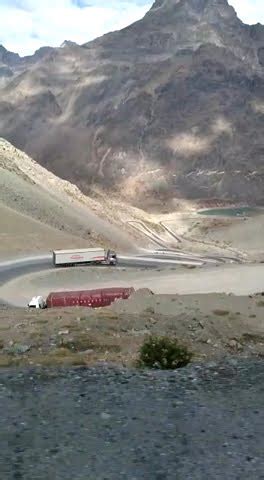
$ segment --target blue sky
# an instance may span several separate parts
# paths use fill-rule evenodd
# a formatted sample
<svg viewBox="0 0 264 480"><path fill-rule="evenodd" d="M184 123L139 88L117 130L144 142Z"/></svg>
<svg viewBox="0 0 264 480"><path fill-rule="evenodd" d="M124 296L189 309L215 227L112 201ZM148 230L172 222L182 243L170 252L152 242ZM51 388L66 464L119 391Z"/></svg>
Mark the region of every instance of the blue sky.
<svg viewBox="0 0 264 480"><path fill-rule="evenodd" d="M126 26L142 17L149 9L154 0L0 0L0 43L10 50L24 55L33 53L36 49L44 45L59 46L65 40L71 40L79 43L83 43L103 34ZM239 17L246 23L264 23L264 0L228 0L235 7Z"/></svg>

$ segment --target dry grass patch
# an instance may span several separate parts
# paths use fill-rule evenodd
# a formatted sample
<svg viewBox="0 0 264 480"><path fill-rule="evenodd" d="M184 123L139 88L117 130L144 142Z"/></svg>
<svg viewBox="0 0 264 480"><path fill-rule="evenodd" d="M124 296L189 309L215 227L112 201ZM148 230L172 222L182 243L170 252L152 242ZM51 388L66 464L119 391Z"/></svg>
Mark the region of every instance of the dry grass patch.
<svg viewBox="0 0 264 480"><path fill-rule="evenodd" d="M242 343L243 342L249 343L260 344L258 343L264 344L264 335L258 334L248 333L244 333L241 338Z"/></svg>
<svg viewBox="0 0 264 480"><path fill-rule="evenodd" d="M44 325L48 325L49 322L46 320L40 320L42 319L35 321L31 322L31 325L34 326L34 325L39 326Z"/></svg>
<svg viewBox="0 0 264 480"><path fill-rule="evenodd" d="M12 356L8 355L1 355L0 358L0 368L2 368L16 366L18 363Z"/></svg>
<svg viewBox="0 0 264 480"><path fill-rule="evenodd" d="M71 338L67 337L61 337L56 343L57 347L61 347L75 353L84 352L90 350L100 352L104 351L108 351L119 352L120 350L120 346L111 342L105 343L103 338L96 338L86 333L80 333Z"/></svg>
<svg viewBox="0 0 264 480"><path fill-rule="evenodd" d="M229 315L230 311L228 310L220 309L216 309L212 311L214 312L213 313L218 316L225 316Z"/></svg>
<svg viewBox="0 0 264 480"><path fill-rule="evenodd" d="M19 365L22 366L32 365L37 366L55 367L64 366L84 366L88 365L88 361L84 356L71 354L65 355L61 355L57 352L53 353L49 353L48 355L35 355L31 357L23 358L19 359Z"/></svg>

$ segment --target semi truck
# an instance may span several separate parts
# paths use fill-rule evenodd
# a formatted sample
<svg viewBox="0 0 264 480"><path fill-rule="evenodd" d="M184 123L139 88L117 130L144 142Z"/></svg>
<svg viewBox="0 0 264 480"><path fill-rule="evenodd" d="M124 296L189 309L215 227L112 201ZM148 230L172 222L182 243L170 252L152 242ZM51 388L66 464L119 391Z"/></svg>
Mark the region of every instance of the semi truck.
<svg viewBox="0 0 264 480"><path fill-rule="evenodd" d="M107 288L91 290L71 291L51 292L45 300L42 296L36 296L28 303L28 307L39 309L60 307L61 308L78 306L76 307L83 307L96 308L108 306L117 299L128 299L135 291L133 287L119 287L115 288Z"/></svg>
<svg viewBox="0 0 264 480"><path fill-rule="evenodd" d="M98 248L77 249L71 250L57 250L53 251L53 265L56 267L72 266L92 264L117 265L117 259L116 252L112 250L106 250L100 247Z"/></svg>

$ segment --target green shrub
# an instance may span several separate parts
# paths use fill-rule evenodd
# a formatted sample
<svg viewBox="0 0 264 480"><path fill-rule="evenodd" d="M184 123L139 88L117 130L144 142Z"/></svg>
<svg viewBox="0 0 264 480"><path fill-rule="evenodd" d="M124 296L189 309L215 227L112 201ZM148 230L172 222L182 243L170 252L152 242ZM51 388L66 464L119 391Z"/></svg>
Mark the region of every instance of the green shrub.
<svg viewBox="0 0 264 480"><path fill-rule="evenodd" d="M138 367L145 367L157 369L175 369L184 367L191 361L192 355L186 347L179 344L176 338L152 336L146 339L140 349L140 353L138 363Z"/></svg>

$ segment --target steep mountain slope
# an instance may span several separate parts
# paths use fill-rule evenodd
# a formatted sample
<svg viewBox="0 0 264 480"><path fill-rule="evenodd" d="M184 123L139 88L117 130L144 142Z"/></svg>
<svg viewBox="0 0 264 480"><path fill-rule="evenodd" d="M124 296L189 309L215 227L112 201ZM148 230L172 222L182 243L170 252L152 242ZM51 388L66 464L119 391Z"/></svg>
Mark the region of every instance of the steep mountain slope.
<svg viewBox="0 0 264 480"><path fill-rule="evenodd" d="M58 178L46 170L25 154L4 140L0 138L0 259L7 254L11 255L18 252L31 254L37 251L47 252L56 248L69 248L99 245L113 245L123 249L135 244L130 237L120 230L120 227L110 223L105 219L100 218L100 205L81 194L77 187Z"/></svg>
<svg viewBox="0 0 264 480"><path fill-rule="evenodd" d="M58 175L74 182L87 194L96 183L118 193L134 204L161 199L168 201L174 198L218 198L235 201L264 203L263 185L264 175L263 155L264 151L263 130L264 106L264 29L263 25L247 26L238 19L234 10L225 0L157 0L143 19L118 32L111 33L82 46L68 42L60 49L51 49L7 65L12 71L12 77L6 78L0 92L0 133Z"/></svg>

